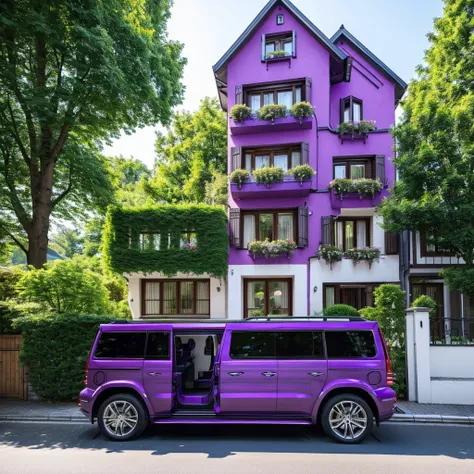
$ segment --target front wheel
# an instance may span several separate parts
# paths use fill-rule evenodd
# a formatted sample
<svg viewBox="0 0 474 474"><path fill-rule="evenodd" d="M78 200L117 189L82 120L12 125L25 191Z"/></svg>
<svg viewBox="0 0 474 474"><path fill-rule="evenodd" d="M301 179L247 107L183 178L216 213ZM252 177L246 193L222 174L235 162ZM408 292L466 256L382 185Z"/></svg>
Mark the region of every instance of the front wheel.
<svg viewBox="0 0 474 474"><path fill-rule="evenodd" d="M127 394L116 394L106 399L99 408L98 417L98 424L102 433L110 439L116 441L121 441L130 440L139 436L147 426L148 418L144 408L142 404L135 396Z"/></svg>
<svg viewBox="0 0 474 474"><path fill-rule="evenodd" d="M342 443L351 444L359 443L369 435L372 431L374 418L374 414L368 404L361 397L351 394L342 394L331 398L324 406L321 415L321 422L323 431L337 441Z"/></svg>

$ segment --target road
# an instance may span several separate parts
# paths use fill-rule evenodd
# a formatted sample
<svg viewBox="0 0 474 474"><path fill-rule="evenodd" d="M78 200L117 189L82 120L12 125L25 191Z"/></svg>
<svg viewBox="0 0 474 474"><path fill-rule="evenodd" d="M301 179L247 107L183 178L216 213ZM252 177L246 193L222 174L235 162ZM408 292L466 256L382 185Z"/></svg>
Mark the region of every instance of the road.
<svg viewBox="0 0 474 474"><path fill-rule="evenodd" d="M345 446L333 442L318 432L305 427L267 426L182 426L150 427L140 439L129 442L111 442L100 435L95 425L80 424L28 423L0 422L0 473L70 474L75 473L128 473L203 473L207 474L294 473L412 473L474 473L474 426L387 424L376 430L373 436L360 445Z"/></svg>

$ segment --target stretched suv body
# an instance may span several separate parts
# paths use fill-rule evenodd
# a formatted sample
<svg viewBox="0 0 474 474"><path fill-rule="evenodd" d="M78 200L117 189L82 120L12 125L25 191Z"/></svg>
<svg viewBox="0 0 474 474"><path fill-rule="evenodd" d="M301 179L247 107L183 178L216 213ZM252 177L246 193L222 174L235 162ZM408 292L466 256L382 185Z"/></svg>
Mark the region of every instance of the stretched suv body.
<svg viewBox="0 0 474 474"><path fill-rule="evenodd" d="M325 432L337 440L350 443L359 442L370 433L373 424L389 419L394 411L395 393L390 387L392 380L391 366L386 347L377 323L351 318L327 321L323 319L262 320L258 319L239 322L163 322L112 324L101 326L92 348L86 372L86 387L80 394L80 409L93 423L96 419L103 433L110 438L123 440L137 437L149 423L250 423L321 424Z"/></svg>

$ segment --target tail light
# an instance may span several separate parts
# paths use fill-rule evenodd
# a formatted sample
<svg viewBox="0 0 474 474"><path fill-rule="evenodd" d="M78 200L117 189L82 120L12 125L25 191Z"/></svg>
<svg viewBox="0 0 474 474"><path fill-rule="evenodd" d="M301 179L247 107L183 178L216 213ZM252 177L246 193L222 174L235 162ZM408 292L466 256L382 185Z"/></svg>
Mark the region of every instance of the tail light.
<svg viewBox="0 0 474 474"><path fill-rule="evenodd" d="M85 371L84 384L87 388L88 384L88 377L89 361L89 357L86 363Z"/></svg>
<svg viewBox="0 0 474 474"><path fill-rule="evenodd" d="M379 332L381 340L382 341L384 350L386 367L386 382L388 386L392 386L394 382L393 377L393 372L392 365L389 354L388 348L380 328L379 327Z"/></svg>

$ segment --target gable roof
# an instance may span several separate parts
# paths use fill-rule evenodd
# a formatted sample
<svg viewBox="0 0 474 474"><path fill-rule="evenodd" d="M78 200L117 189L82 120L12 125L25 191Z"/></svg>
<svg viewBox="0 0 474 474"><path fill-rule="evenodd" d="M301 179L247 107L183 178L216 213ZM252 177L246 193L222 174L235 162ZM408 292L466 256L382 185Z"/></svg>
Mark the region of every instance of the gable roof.
<svg viewBox="0 0 474 474"><path fill-rule="evenodd" d="M403 80L384 63L369 50L356 38L342 25L341 25L340 29L331 37L330 41L334 43L335 46L342 36L347 40L367 58L371 62L380 69L395 83L396 89L396 103L400 100L408 86Z"/></svg>
<svg viewBox="0 0 474 474"><path fill-rule="evenodd" d="M221 70L231 58L249 38L250 36L257 28L267 15L276 5L281 4L287 8L293 15L311 31L332 54L341 60L345 59L346 55L320 30L289 0L269 0L269 1L229 49L213 67L214 72Z"/></svg>

